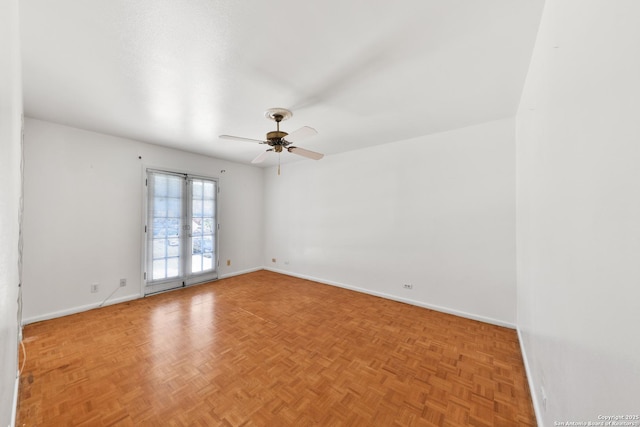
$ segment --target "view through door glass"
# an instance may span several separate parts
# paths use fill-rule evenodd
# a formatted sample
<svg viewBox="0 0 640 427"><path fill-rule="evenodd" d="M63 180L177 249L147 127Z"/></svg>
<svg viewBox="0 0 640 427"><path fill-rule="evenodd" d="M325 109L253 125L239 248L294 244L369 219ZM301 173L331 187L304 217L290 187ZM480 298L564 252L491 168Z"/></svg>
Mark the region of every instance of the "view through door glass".
<svg viewBox="0 0 640 427"><path fill-rule="evenodd" d="M214 241L214 236L216 220L215 215L215 206L216 186L214 181L190 178L191 198L191 273L196 274L210 271L215 268L214 261L216 259Z"/></svg>
<svg viewBox="0 0 640 427"><path fill-rule="evenodd" d="M212 179L159 171L147 170L147 208L146 241L147 261L145 294L153 293L211 280L217 277L216 235L217 231L216 210L217 182Z"/></svg>

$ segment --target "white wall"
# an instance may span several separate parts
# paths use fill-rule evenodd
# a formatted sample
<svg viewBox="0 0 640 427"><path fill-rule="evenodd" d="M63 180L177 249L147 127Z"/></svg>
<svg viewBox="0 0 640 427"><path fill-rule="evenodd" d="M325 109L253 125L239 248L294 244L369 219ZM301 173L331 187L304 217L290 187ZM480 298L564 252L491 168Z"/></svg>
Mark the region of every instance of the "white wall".
<svg viewBox="0 0 640 427"><path fill-rule="evenodd" d="M515 326L515 125L512 118L425 137L329 156L317 162L307 160L283 165L280 177L274 168L265 169L265 266L283 272L402 300L500 324ZM412 290L402 289L405 282L414 285Z"/></svg>
<svg viewBox="0 0 640 427"><path fill-rule="evenodd" d="M518 323L541 425L551 426L556 421L598 421L598 415L640 414L640 79L640 57L638 53L640 37L640 3L635 0L547 0L538 37L517 118L517 219ZM546 408L543 400L542 387L547 395Z"/></svg>
<svg viewBox="0 0 640 427"><path fill-rule="evenodd" d="M95 307L118 286L120 278L127 278L127 287L118 290L111 301L120 301L140 297L141 289L143 167L150 166L200 174L219 178L221 189L219 203L221 277L262 267L262 237L263 219L262 171L256 168L111 136L86 131L29 118L25 124L24 309L24 323L58 316ZM99 283L99 293L90 293L90 284ZM226 266L226 259L231 259L231 267Z"/></svg>
<svg viewBox="0 0 640 427"><path fill-rule="evenodd" d="M18 343L19 328L18 313L18 287L20 279L18 254L19 242L19 221L21 186L21 142L22 112L18 18L18 2L14 0L0 2L0 426L13 425L16 400Z"/></svg>

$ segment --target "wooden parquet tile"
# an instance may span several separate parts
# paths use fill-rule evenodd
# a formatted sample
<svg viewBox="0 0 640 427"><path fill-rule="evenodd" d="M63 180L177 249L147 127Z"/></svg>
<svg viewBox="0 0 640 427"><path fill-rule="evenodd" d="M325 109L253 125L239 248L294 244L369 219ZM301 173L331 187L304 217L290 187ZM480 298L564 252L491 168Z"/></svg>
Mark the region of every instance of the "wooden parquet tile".
<svg viewBox="0 0 640 427"><path fill-rule="evenodd" d="M18 426L494 426L536 426L516 333L508 329L266 271L258 272L30 325L24 331L27 360L20 381Z"/></svg>

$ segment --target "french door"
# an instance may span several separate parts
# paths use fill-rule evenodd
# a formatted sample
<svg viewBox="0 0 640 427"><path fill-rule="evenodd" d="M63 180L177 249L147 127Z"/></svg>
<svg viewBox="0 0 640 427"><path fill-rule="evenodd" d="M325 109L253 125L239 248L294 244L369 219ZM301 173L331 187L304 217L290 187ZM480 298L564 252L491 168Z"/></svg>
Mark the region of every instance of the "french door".
<svg viewBox="0 0 640 427"><path fill-rule="evenodd" d="M214 179L170 172L147 169L146 185L147 189L147 211L145 231L146 243L145 295L217 279L217 193L217 183Z"/></svg>

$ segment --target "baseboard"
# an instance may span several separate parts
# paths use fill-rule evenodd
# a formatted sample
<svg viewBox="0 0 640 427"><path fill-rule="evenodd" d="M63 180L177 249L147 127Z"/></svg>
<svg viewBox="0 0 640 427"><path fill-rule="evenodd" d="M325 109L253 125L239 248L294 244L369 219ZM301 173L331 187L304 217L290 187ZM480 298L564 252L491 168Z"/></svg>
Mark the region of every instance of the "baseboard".
<svg viewBox="0 0 640 427"><path fill-rule="evenodd" d="M346 289L404 303L429 309L436 311L454 315L461 317L511 329L517 329L515 324L495 319L445 307L429 304L424 302L401 297L395 295L374 291L364 288L349 285L342 283L319 278L315 277L291 272L270 267L264 267L264 269L270 271L299 278Z"/></svg>
<svg viewBox="0 0 640 427"><path fill-rule="evenodd" d="M413 305L482 322L512 329L517 329L515 324L450 308L431 304L394 295L345 284L312 276L295 273L270 267L257 267L219 275L219 279L223 279L262 270L266 270L286 275L346 289L388 299ZM59 311L44 314L23 319L23 325L51 319L94 309L100 307L100 302L86 305L74 307ZM141 297L140 295L132 295L113 299L106 303L105 306L120 303L137 299Z"/></svg>
<svg viewBox="0 0 640 427"><path fill-rule="evenodd" d="M520 346L521 353L522 355L530 393L531 396L537 423L538 427L544 427L544 423L542 422L541 409L540 403L537 396L535 385L533 378L533 374L531 369L524 344L524 342L521 331L518 326L516 329Z"/></svg>
<svg viewBox="0 0 640 427"><path fill-rule="evenodd" d="M54 312L46 313L44 314L23 319L22 324L25 325L36 322L43 321L65 316L82 312L98 308L101 306L101 302L94 303L70 308ZM130 295L122 297L111 299L102 305L105 306L116 304L141 298L141 295Z"/></svg>
<svg viewBox="0 0 640 427"><path fill-rule="evenodd" d="M22 319L22 325L25 325L33 323L52 319L78 313L101 307L99 302L85 305L73 307L58 311L47 313L40 315ZM141 295L131 295L123 297L108 300L103 306L111 305L129 301L141 298ZM263 267L257 267L233 272L218 276L221 279L258 271L263 269Z"/></svg>
<svg viewBox="0 0 640 427"><path fill-rule="evenodd" d="M18 398L19 392L19 387L20 373L18 370L16 377L12 407L11 422L10 427L14 427L16 426L17 414Z"/></svg>
<svg viewBox="0 0 640 427"><path fill-rule="evenodd" d="M242 270L224 274L219 276L220 279L224 279L240 275L254 272L259 271L264 269L264 267L259 266L261 267L258 267Z"/></svg>

